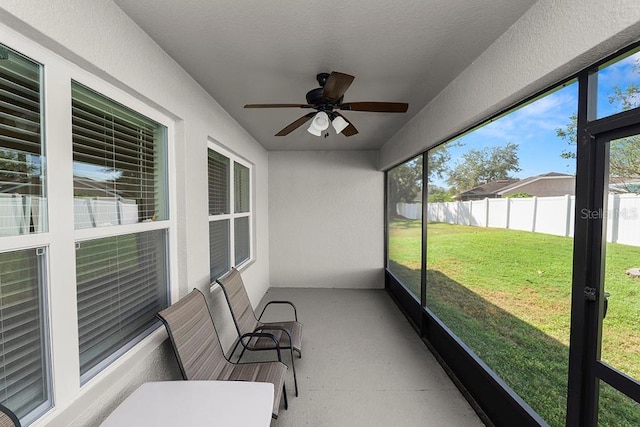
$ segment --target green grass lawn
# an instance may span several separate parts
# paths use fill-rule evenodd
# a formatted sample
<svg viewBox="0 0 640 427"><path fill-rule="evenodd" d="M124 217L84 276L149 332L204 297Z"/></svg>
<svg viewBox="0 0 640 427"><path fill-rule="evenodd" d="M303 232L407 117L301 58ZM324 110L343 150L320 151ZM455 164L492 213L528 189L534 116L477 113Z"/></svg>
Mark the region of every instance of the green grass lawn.
<svg viewBox="0 0 640 427"><path fill-rule="evenodd" d="M569 238L521 231L432 223L428 225L427 278L427 306L551 425L564 426L566 404L573 240ZM603 343L603 360L633 377L640 378L640 340L637 328L640 317L640 280L625 275L626 268L640 266L640 248L608 243L605 287L611 294L608 315L604 322ZM420 286L421 221L402 220L391 223L389 237L390 269L418 296ZM626 400L607 388L601 395L600 425L622 426L640 425L640 406Z"/></svg>

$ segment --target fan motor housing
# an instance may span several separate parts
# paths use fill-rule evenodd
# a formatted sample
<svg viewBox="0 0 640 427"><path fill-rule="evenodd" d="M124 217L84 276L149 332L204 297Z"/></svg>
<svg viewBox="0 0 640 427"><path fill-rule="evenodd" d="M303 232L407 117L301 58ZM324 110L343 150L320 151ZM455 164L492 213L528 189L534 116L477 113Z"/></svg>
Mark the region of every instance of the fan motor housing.
<svg viewBox="0 0 640 427"><path fill-rule="evenodd" d="M306 94L306 97L307 103L315 106L323 103L323 101L322 97L324 89L322 87L314 89L313 89Z"/></svg>
<svg viewBox="0 0 640 427"><path fill-rule="evenodd" d="M331 74L327 73L319 73L316 77L317 81L320 86L319 88L313 89L306 94L307 103L313 105L320 110L332 110L334 105L339 105L343 98L343 96L332 105L326 103L323 98L324 87Z"/></svg>
<svg viewBox="0 0 640 427"><path fill-rule="evenodd" d="M323 100L324 87L319 88L313 89L306 94L306 99L308 104L312 105L316 108L320 110L324 110L331 111L336 106L338 106L342 103L344 96L341 96L336 102L332 103L328 103Z"/></svg>

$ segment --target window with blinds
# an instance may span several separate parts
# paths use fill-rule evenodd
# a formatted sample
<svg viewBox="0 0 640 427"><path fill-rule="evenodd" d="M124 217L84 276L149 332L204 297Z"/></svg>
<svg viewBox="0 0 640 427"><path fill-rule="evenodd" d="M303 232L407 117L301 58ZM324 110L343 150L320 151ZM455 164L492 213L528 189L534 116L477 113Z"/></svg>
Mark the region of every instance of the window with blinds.
<svg viewBox="0 0 640 427"><path fill-rule="evenodd" d="M225 274L233 266L238 266L251 260L251 223L252 219L251 202L251 166L234 155L210 144L208 154L209 237L211 281Z"/></svg>
<svg viewBox="0 0 640 427"><path fill-rule="evenodd" d="M0 253L0 402L22 418L39 408L51 407L51 403L48 348L46 344L45 319L44 276L45 248L33 248L23 250Z"/></svg>
<svg viewBox="0 0 640 427"><path fill-rule="evenodd" d="M235 264L238 265L246 261L250 258L250 238L249 217L234 218L234 240Z"/></svg>
<svg viewBox="0 0 640 427"><path fill-rule="evenodd" d="M81 382L85 382L159 326L154 314L168 306L168 262L167 228L150 230L144 223L168 220L167 148L166 127L76 82L72 82L72 130L74 193L74 220L76 229L134 224L141 230L105 236L99 232L95 238L78 242L76 252L76 275L80 368Z"/></svg>
<svg viewBox="0 0 640 427"><path fill-rule="evenodd" d="M234 161L234 191L235 213L244 213L249 212L250 208L249 179L250 175L249 168Z"/></svg>
<svg viewBox="0 0 640 427"><path fill-rule="evenodd" d="M225 273L230 270L230 256L229 252L230 242L230 228L229 219L214 221L209 221L209 237L210 259L210 275L212 279L221 277Z"/></svg>
<svg viewBox="0 0 640 427"><path fill-rule="evenodd" d="M41 127L41 84L40 65L7 48L0 45L0 237L18 235L46 231L46 201L44 193L44 175Z"/></svg>
<svg viewBox="0 0 640 427"><path fill-rule="evenodd" d="M166 197L166 128L155 122L75 82L72 85L72 116L74 179L74 207L76 228L83 228L125 224L168 219L168 209Z"/></svg>
<svg viewBox="0 0 640 427"><path fill-rule="evenodd" d="M20 248L6 249L0 255L0 403L12 410L26 423L40 415L52 405L45 291L45 247L23 249L26 245L18 243ZM42 115L41 66L7 47L0 45L0 238L47 231L47 204L44 188L45 165L43 152Z"/></svg>
<svg viewBox="0 0 640 427"><path fill-rule="evenodd" d="M79 243L76 252L76 263L79 341L81 380L85 381L149 333L158 323L154 314L168 306L168 286L166 254L167 250L166 230L155 230L146 232L97 239Z"/></svg>
<svg viewBox="0 0 640 427"><path fill-rule="evenodd" d="M229 204L229 186L230 160L226 157L212 150L208 150L208 175L209 215L217 215L230 213Z"/></svg>

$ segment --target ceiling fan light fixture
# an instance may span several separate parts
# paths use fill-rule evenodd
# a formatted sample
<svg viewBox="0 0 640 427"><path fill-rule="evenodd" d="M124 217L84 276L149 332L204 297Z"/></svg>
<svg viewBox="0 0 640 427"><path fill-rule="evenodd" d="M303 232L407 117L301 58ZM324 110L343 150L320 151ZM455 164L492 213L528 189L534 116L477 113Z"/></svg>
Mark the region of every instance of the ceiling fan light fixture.
<svg viewBox="0 0 640 427"><path fill-rule="evenodd" d="M337 133L348 137L356 135L358 131L352 123L334 110L342 110L381 113L406 113L408 109L408 104L399 102L343 102L345 92L351 85L355 77L341 72L332 71L331 73L321 73L316 76L320 86L309 91L306 95L307 104L286 104L282 103L260 104L246 104L243 108L299 108L316 110L304 115L291 123L274 135L278 137L287 135L311 121L308 132L316 136L328 137L329 132L325 132L331 123Z"/></svg>
<svg viewBox="0 0 640 427"><path fill-rule="evenodd" d="M329 118L326 112L320 111L314 117L308 129L307 128L308 132L316 136L322 136L322 131L326 130L329 126Z"/></svg>
<svg viewBox="0 0 640 427"><path fill-rule="evenodd" d="M339 116L338 116L332 121L332 125L336 132L336 133L340 134L349 124L343 117Z"/></svg>
<svg viewBox="0 0 640 427"><path fill-rule="evenodd" d="M308 127L307 131L313 135L318 136L322 136L322 131L313 126L313 123Z"/></svg>

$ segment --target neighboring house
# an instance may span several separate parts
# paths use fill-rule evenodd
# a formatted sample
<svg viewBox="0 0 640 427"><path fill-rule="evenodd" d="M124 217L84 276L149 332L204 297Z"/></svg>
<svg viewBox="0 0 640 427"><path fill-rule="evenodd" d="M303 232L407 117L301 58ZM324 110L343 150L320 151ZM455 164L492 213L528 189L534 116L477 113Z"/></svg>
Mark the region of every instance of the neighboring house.
<svg viewBox="0 0 640 427"><path fill-rule="evenodd" d="M498 180L490 182L454 196L455 200L463 201L474 200L481 200L485 198L499 198L508 197L517 193L525 193L533 196L544 197L570 195L575 195L575 176L561 173L552 172L527 178L520 180Z"/></svg>
<svg viewBox="0 0 640 427"><path fill-rule="evenodd" d="M494 198L501 197L497 194L500 190L520 181L516 179L506 180L498 180L489 182L453 196L453 199L457 201L480 200L487 198Z"/></svg>
<svg viewBox="0 0 640 427"><path fill-rule="evenodd" d="M73 180L76 197L103 197L116 198L120 196L114 189L114 184L106 181L99 181L86 177L74 176ZM0 182L0 193L7 194L19 194L26 195L30 194L29 187L33 187L35 182L38 189L41 184L38 177L34 177L30 182Z"/></svg>

